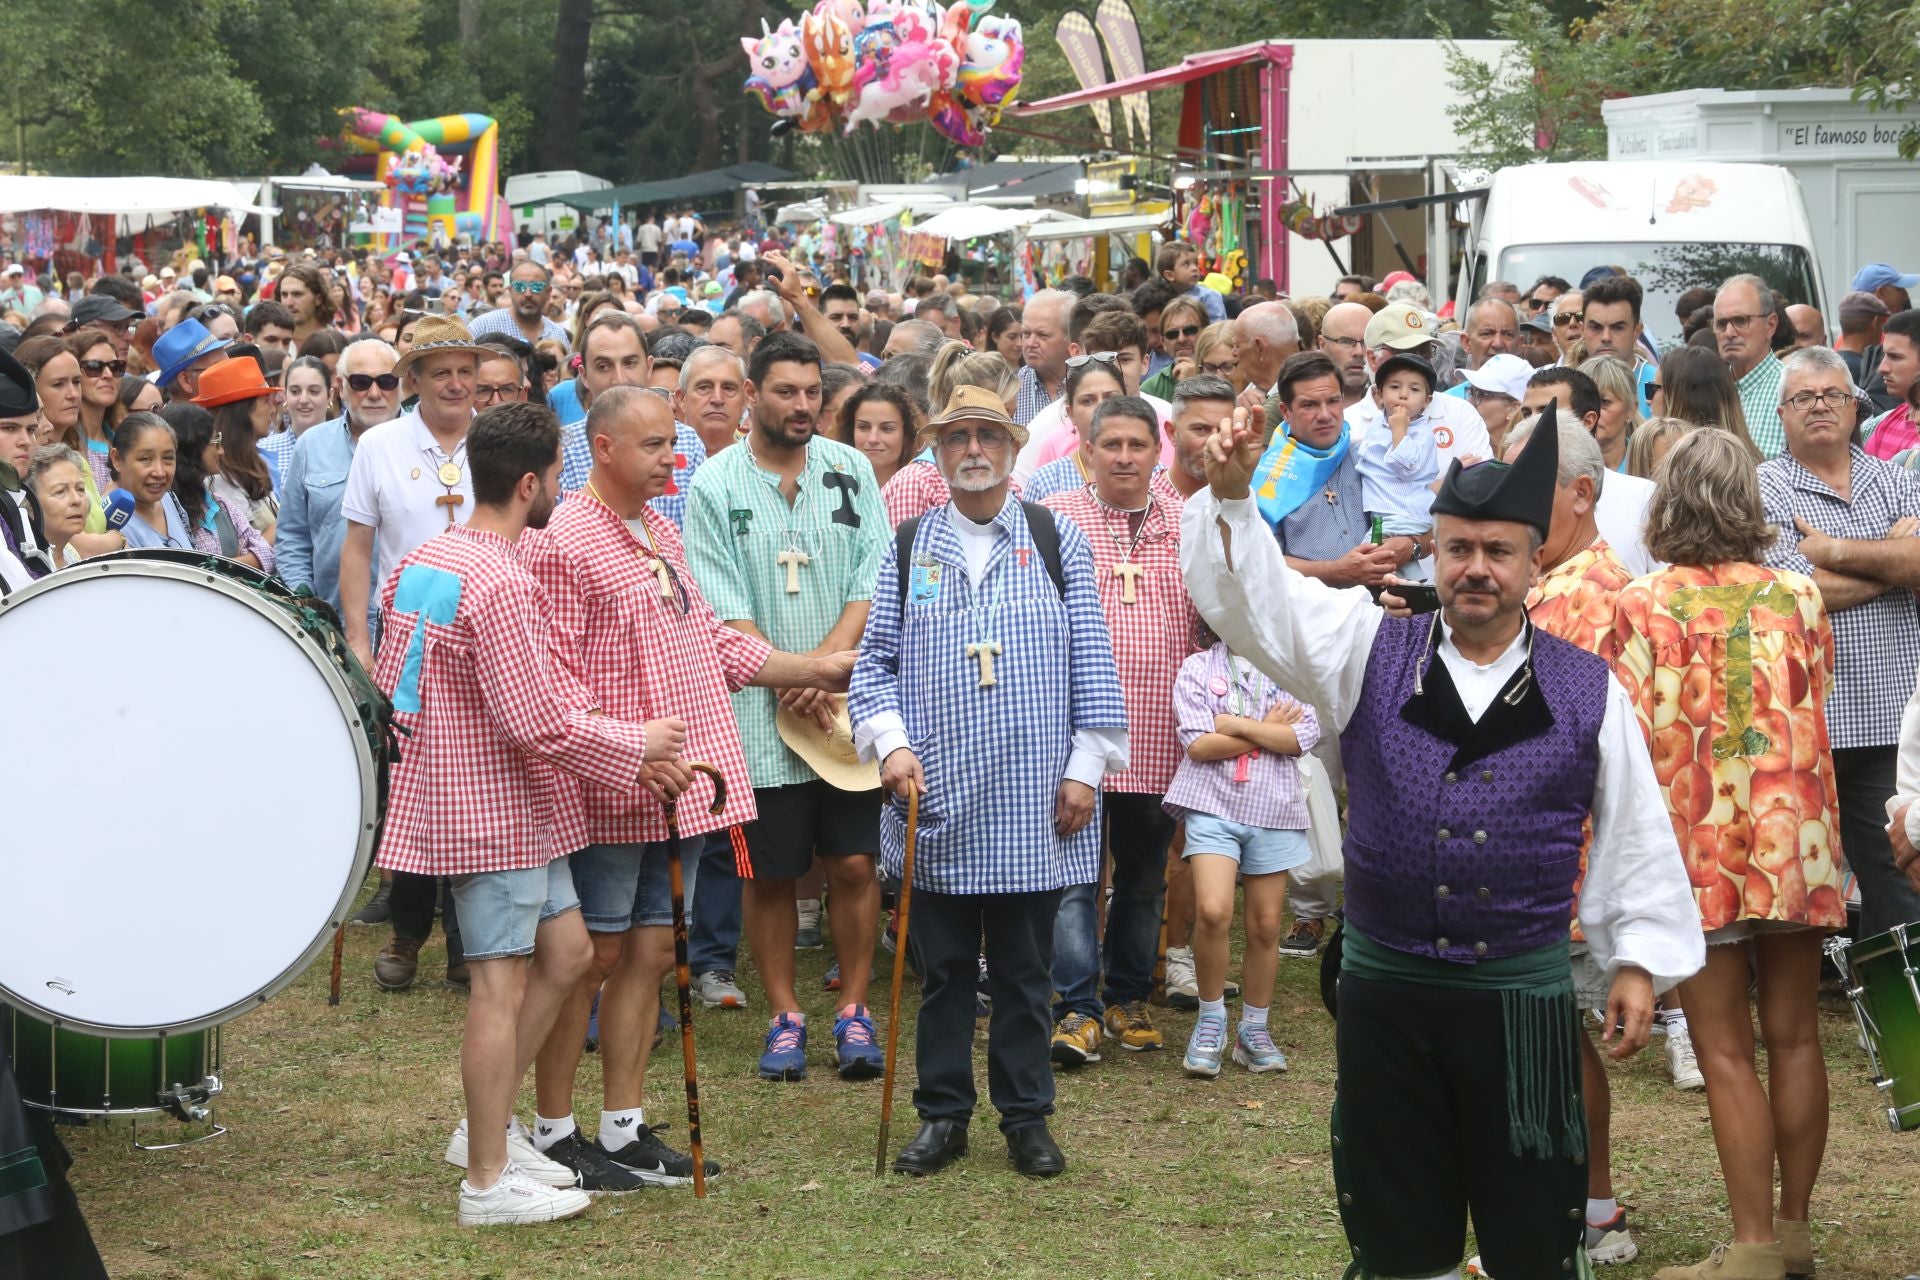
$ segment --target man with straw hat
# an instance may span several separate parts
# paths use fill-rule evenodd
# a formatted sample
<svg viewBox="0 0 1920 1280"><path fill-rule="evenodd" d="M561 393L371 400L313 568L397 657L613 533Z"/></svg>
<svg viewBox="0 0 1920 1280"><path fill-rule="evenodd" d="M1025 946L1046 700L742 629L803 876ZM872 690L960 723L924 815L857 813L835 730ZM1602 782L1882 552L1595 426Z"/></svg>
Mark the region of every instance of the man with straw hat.
<svg viewBox="0 0 1920 1280"><path fill-rule="evenodd" d="M642 1094L656 1024L660 985L674 964L667 818L662 804L701 791L680 809L680 835L695 837L756 816L748 768L728 695L744 686L843 689L855 654L795 655L721 623L693 580L675 523L650 505L672 482L677 431L667 400L649 388L616 386L597 393L583 428L593 459L591 471L543 530L531 530L519 541L519 557L547 593L555 635L607 716L645 722L658 709L687 725L686 758L707 761L721 772L729 802L722 814L709 813L710 787L679 762L657 761L643 775L645 795L589 786L569 787L566 803L581 807L586 844L571 854L574 883L594 952L593 964L564 1006L536 1061L537 1099L534 1144L545 1156L579 1172L587 1191L688 1185L694 1173L691 1158L668 1147L645 1117ZM596 1144L581 1135L573 1117L573 1085L596 991L605 1088ZM708 1161L705 1176L717 1176L720 1166Z"/></svg>
<svg viewBox="0 0 1920 1280"><path fill-rule="evenodd" d="M402 559L439 532L468 520L474 500L465 442L474 415L474 391L481 352L458 317L428 315L417 323L414 344L393 369L418 399L414 409L366 431L354 453L340 507L347 522L338 574L342 620L349 646L370 671L375 643L372 594L387 580ZM375 981L386 990L405 990L415 981L420 947L431 934L436 895L434 878L396 871L388 894L394 935L375 961ZM452 947L458 923L448 911L449 978L458 978L463 968Z"/></svg>
<svg viewBox="0 0 1920 1280"><path fill-rule="evenodd" d="M1009 496L1014 457L1027 435L992 390L962 386L922 433L951 489L951 501L901 525L880 569L849 700L861 757L880 762L889 802L881 821L883 857L890 873L902 870L906 796L920 791L918 840L908 938L924 984L916 1037L918 1134L895 1159L896 1172L929 1175L964 1154L976 1095L972 1065L977 960L984 944L992 1006L988 1082L1014 1167L1027 1176L1056 1176L1066 1161L1047 1129L1055 1094L1049 1047L1055 919L1064 889L1096 882L1100 852L1099 790L1103 776L1128 767L1126 708L1087 538L1072 521Z"/></svg>

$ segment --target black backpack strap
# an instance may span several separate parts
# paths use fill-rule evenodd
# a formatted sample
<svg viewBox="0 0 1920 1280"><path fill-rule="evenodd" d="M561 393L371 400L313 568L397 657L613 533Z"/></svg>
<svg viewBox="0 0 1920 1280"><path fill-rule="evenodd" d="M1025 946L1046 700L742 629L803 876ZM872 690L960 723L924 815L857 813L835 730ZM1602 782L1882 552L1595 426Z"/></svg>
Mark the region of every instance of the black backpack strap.
<svg viewBox="0 0 1920 1280"><path fill-rule="evenodd" d="M1064 601L1066 592L1058 528L1052 510L1021 499L1021 505L1031 537L1060 598Z"/></svg>
<svg viewBox="0 0 1920 1280"><path fill-rule="evenodd" d="M922 516L914 516L902 522L896 529L897 593L900 610L904 610L907 590L909 561Z"/></svg>

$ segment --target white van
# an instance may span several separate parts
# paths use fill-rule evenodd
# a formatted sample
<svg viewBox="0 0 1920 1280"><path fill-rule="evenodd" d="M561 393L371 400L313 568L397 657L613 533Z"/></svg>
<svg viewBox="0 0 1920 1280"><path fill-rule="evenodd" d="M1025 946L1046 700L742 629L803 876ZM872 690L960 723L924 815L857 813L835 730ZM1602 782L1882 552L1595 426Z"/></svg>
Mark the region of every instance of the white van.
<svg viewBox="0 0 1920 1280"><path fill-rule="evenodd" d="M1678 340L1682 324L1674 309L1680 295L1694 286L1714 287L1731 275L1749 272L1762 276L1791 303L1810 303L1827 315L1813 237L1800 184L1789 170L1771 164L1645 161L1551 163L1512 167L1496 172L1484 202L1473 213L1467 237L1471 250L1455 297L1459 314L1488 280L1507 280L1526 292L1541 276L1557 276L1575 284L1595 265L1619 266L1643 286L1642 323L1658 341Z"/></svg>
<svg viewBox="0 0 1920 1280"><path fill-rule="evenodd" d="M582 215L572 207L557 201L557 197L580 194L609 188L614 184L603 178L577 170L520 173L507 177L503 197L514 210L517 225L531 227L551 237L563 236L582 224Z"/></svg>

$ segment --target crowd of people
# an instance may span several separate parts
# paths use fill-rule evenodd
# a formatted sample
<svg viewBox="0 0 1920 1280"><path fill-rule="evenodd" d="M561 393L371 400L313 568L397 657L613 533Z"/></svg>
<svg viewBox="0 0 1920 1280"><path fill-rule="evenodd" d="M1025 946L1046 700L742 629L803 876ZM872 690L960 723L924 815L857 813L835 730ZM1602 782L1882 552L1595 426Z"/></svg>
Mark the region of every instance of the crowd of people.
<svg viewBox="0 0 1920 1280"><path fill-rule="evenodd" d="M392 927L373 976L388 991L412 986L438 915L448 938L447 978L471 989L463 1064L468 1113L449 1143L463 1223L543 1221L584 1211L588 1194L691 1182L694 1165L648 1125L643 1086L673 952L668 840L687 837L692 982L706 1008L744 1010L743 943L768 1017L762 1079L873 1078L884 1063L867 996L916 809L910 948L921 983L913 1101L922 1123L893 1168L929 1176L968 1152L976 1020L988 1020L988 1090L1015 1169L1057 1175L1053 1072L1165 1046L1153 999L1197 1011L1181 1062L1190 1077L1287 1069L1270 1006L1280 961L1337 952L1340 1078L1333 1163L1350 1244L1368 1275L1439 1276L1459 1267L1470 1209L1486 1276L1557 1273L1638 1254L1611 1180L1607 1066L1661 1034L1675 1087L1705 1090L1732 1210L1731 1243L1660 1280L1774 1280L1813 1273L1810 1212L1829 1101L1815 1018L1823 937L1846 926L1851 886L1862 937L1920 920L1918 710L1920 552L1920 316L1905 294L1920 278L1872 264L1840 302L1838 332L1752 275L1707 282L1681 296L1672 345L1650 335L1640 285L1616 269L1488 287L1456 319L1413 278L1343 278L1330 296L1220 295L1177 241L1108 293L1077 277L1011 302L936 274L865 294L804 246L711 234L688 212L622 229L609 248L528 240L464 254L270 255L235 276L189 261L147 279L105 275L66 297L1 294L0 479L0 576L16 587L118 548L187 547L248 563L329 604L405 730L378 858L383 881L356 920ZM578 1121L573 1079L589 1042L603 1055L603 1100L593 1138ZM826 993L801 992L793 953L832 940ZM1236 897L1245 927L1238 985L1228 980ZM538 1092L531 1126L512 1113L527 1068ZM831 1054L810 1049L810 1012L831 1023ZM1756 1005L1770 1070L1754 1066Z"/></svg>

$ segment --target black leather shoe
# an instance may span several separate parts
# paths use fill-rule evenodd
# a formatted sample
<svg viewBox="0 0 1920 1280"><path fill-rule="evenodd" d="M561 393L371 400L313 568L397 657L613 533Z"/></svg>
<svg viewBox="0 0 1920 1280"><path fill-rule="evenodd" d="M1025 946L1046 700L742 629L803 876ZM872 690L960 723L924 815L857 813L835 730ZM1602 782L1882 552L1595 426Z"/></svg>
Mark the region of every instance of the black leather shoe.
<svg viewBox="0 0 1920 1280"><path fill-rule="evenodd" d="M1009 1158L1018 1172L1028 1177L1053 1177L1063 1172L1066 1166L1064 1154L1052 1137L1046 1126L1042 1124L1016 1130L1007 1135Z"/></svg>
<svg viewBox="0 0 1920 1280"><path fill-rule="evenodd" d="M894 1172L923 1177L936 1173L967 1152L968 1127L965 1123L948 1120L924 1121L917 1135L899 1153L892 1166Z"/></svg>

